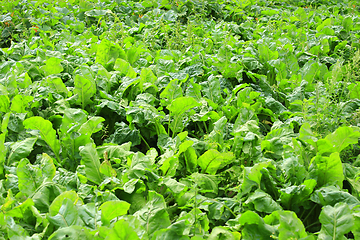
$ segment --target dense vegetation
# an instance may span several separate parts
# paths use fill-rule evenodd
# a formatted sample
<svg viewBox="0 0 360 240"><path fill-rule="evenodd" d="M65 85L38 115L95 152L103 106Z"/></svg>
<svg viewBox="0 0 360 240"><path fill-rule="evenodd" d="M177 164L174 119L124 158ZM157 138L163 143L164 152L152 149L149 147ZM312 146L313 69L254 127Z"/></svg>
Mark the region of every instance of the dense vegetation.
<svg viewBox="0 0 360 240"><path fill-rule="evenodd" d="M109 0L37 0L2 0L0 10L0 234L0 239L140 239L148 240L179 239L360 239L360 72L360 8L356 1L344 0Z"/></svg>

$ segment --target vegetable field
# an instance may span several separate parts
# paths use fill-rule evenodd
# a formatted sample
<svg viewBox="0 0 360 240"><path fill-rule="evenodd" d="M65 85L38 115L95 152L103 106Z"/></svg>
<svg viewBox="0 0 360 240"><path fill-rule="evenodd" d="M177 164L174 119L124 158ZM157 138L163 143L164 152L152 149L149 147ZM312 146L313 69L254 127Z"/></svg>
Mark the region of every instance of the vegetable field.
<svg viewBox="0 0 360 240"><path fill-rule="evenodd" d="M70 0L1 0L0 8L0 239L158 240L184 240L325 239L360 239L360 7L357 1L343 0Z"/></svg>

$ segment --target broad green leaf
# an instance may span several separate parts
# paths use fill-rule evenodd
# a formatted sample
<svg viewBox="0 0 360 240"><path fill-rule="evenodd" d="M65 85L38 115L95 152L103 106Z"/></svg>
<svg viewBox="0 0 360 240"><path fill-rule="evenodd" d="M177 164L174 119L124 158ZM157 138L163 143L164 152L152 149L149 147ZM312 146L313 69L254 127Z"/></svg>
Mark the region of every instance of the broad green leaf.
<svg viewBox="0 0 360 240"><path fill-rule="evenodd" d="M8 96L6 95L0 95L0 111L5 113L9 112L10 105L10 101Z"/></svg>
<svg viewBox="0 0 360 240"><path fill-rule="evenodd" d="M282 207L283 205L285 209L293 210L297 212L296 210L298 210L300 206L304 206L310 198L310 196L314 190L317 184L316 180L312 179L309 179L304 181L301 185L297 186L291 186L284 189L280 189L281 193L280 200Z"/></svg>
<svg viewBox="0 0 360 240"><path fill-rule="evenodd" d="M218 184L217 177L215 176L204 174L199 173L195 172L190 176L194 181L197 185L202 193L212 196L217 196L218 192Z"/></svg>
<svg viewBox="0 0 360 240"><path fill-rule="evenodd" d="M114 218L127 214L128 211L130 207L130 204L124 201L107 201L101 205L99 209L101 210L101 218L104 225L109 225L111 220Z"/></svg>
<svg viewBox="0 0 360 240"><path fill-rule="evenodd" d="M85 77L80 75L76 75L75 78L75 83L74 94L76 94L78 95L77 104L81 105L82 109L85 109L86 106L91 103L91 97L93 97L95 95L96 91L96 86L94 81L90 80Z"/></svg>
<svg viewBox="0 0 360 240"><path fill-rule="evenodd" d="M135 240L140 239L137 234L125 219L120 219L120 220L116 222L114 226L108 234L105 239L106 240L128 240L133 239Z"/></svg>
<svg viewBox="0 0 360 240"><path fill-rule="evenodd" d="M239 219L239 222L240 226L243 226L242 235L242 239L247 240L259 239L270 240L274 238L270 237L275 233L276 229L273 227L265 223L263 219L257 214L255 212L249 211L244 212Z"/></svg>
<svg viewBox="0 0 360 240"><path fill-rule="evenodd" d="M141 51L142 51L140 46L139 48L133 45L130 49L127 49L127 54L126 52L127 57L127 61L132 65L138 60L139 60Z"/></svg>
<svg viewBox="0 0 360 240"><path fill-rule="evenodd" d="M33 101L34 97L30 96L17 95L12 99L11 104L12 102L10 110L13 112L20 113L25 113L29 112L25 109L29 107L29 102Z"/></svg>
<svg viewBox="0 0 360 240"><path fill-rule="evenodd" d="M339 153L349 145L352 144L357 144L360 136L360 132L357 128L347 127L339 127L335 132L328 135L323 139L318 140L317 144L319 153L324 153L339 152Z"/></svg>
<svg viewBox="0 0 360 240"><path fill-rule="evenodd" d="M269 47L264 44L259 44L258 46L259 56L260 60L264 63L266 63L271 60L275 60L277 59L279 54L278 53L277 51L273 51L269 49Z"/></svg>
<svg viewBox="0 0 360 240"><path fill-rule="evenodd" d="M317 182L319 187L323 186L327 183L335 183L340 187L342 187L344 178L342 163L338 152L334 152L336 153L332 153L329 157L324 157L318 154L312 159L312 163L316 165L314 165L310 166L310 175L315 179L317 179Z"/></svg>
<svg viewBox="0 0 360 240"><path fill-rule="evenodd" d="M67 198L65 199L64 199L60 208L57 214L53 215L49 214L47 217L50 222L56 226L61 227L68 227L76 224L78 220L78 211L72 200L71 200Z"/></svg>
<svg viewBox="0 0 360 240"><path fill-rule="evenodd" d="M37 141L37 137L32 137L30 138L26 138L25 140L16 142L12 144L11 144L10 148L11 150L8 157L7 161L7 165L10 166L11 164L12 163L21 160L22 158L26 158L31 152L36 141Z"/></svg>
<svg viewBox="0 0 360 240"><path fill-rule="evenodd" d="M188 147L184 154L184 155L187 169L190 173L195 172L196 168L197 164L198 165L197 161L197 157L195 149L192 147Z"/></svg>
<svg viewBox="0 0 360 240"><path fill-rule="evenodd" d="M53 162L53 160L50 156L45 153L43 153L42 156L42 158L40 162L40 168L44 177L49 178L47 179L52 180L54 177L56 173L56 168Z"/></svg>
<svg viewBox="0 0 360 240"><path fill-rule="evenodd" d="M179 158L175 155L164 159L164 160L159 162L160 165L161 163L161 167L159 168L162 172L164 176L168 176L173 177L176 173L177 167L178 169L179 162Z"/></svg>
<svg viewBox="0 0 360 240"><path fill-rule="evenodd" d="M208 240L236 240L235 236L227 229L224 227L214 227L216 228L212 229L211 234L209 236Z"/></svg>
<svg viewBox="0 0 360 240"><path fill-rule="evenodd" d="M315 142L318 140L315 135L312 131L309 123L307 122L305 122L301 127L299 131L299 139L300 139L310 144L315 147L316 146Z"/></svg>
<svg viewBox="0 0 360 240"><path fill-rule="evenodd" d="M170 81L165 88L160 94L161 101L163 106L169 105L174 99L178 98L183 96L182 90L178 80L176 79L174 79Z"/></svg>
<svg viewBox="0 0 360 240"><path fill-rule="evenodd" d="M167 109L169 109L172 113L170 114L179 115L186 112L186 111L190 109L201 105L201 104L197 102L194 98L190 97L181 97L174 99L168 107L167 105Z"/></svg>
<svg viewBox="0 0 360 240"><path fill-rule="evenodd" d="M10 210L11 211L7 211L6 214L8 216L19 218L24 218L24 213L32 206L34 206L34 203L32 199L30 198L29 198L24 201L24 202Z"/></svg>
<svg viewBox="0 0 360 240"><path fill-rule="evenodd" d="M327 187L323 187L315 191L314 192L311 196L311 200L315 202L324 206L329 205L333 206L337 203L342 202L346 203L353 208L355 206L360 205L360 201L354 196L347 192L341 190L334 186L329 186Z"/></svg>
<svg viewBox="0 0 360 240"><path fill-rule="evenodd" d="M351 16L348 16L344 18L342 24L342 25L347 32L351 31L353 28L353 20Z"/></svg>
<svg viewBox="0 0 360 240"><path fill-rule="evenodd" d="M24 158L19 163L17 167L17 171L16 171L18 178L18 183L19 189L23 194L27 196L31 196L39 188L43 181L43 176L41 171L38 167L31 165L28 159Z"/></svg>
<svg viewBox="0 0 360 240"><path fill-rule="evenodd" d="M62 193L53 200L49 208L49 213L51 216L55 216L59 212L64 200L67 199L71 200L72 202L72 203L76 204L79 200L79 197L75 191L66 191Z"/></svg>
<svg viewBox="0 0 360 240"><path fill-rule="evenodd" d="M350 98L353 99L360 99L360 83L354 84L356 83L353 83L349 85L348 88L350 92Z"/></svg>
<svg viewBox="0 0 360 240"><path fill-rule="evenodd" d="M97 205L96 207L94 202L91 202L78 207L79 217L81 218L87 228L94 229L94 230L99 226L101 225L101 213L99 210Z"/></svg>
<svg viewBox="0 0 360 240"><path fill-rule="evenodd" d="M23 124L25 128L30 129L38 130L40 133L41 138L48 144L54 153L57 158L57 159L60 163L59 150L60 152L60 145L59 141L56 136L56 131L52 128L52 124L50 121L46 120L41 117L37 116L24 120Z"/></svg>
<svg viewBox="0 0 360 240"><path fill-rule="evenodd" d="M126 76L130 78L136 78L137 74L130 64L130 63L125 60L118 58L115 62L114 69L118 71Z"/></svg>
<svg viewBox="0 0 360 240"><path fill-rule="evenodd" d="M140 80L139 85L141 93L142 92L144 87L144 84L149 83L154 84L157 79L157 78L151 70L150 68L143 68L141 71L140 76Z"/></svg>
<svg viewBox="0 0 360 240"><path fill-rule="evenodd" d="M354 220L354 225L352 231L353 234L355 239L356 240L360 239L360 228L357 226L360 226L360 212L358 208L357 210L353 212Z"/></svg>
<svg viewBox="0 0 360 240"><path fill-rule="evenodd" d="M49 240L69 240L67 239L76 240L93 240L94 238L95 237L91 234L90 233L88 229L84 227L78 226L73 225L73 226L61 228L56 231L52 234L50 235Z"/></svg>
<svg viewBox="0 0 360 240"><path fill-rule="evenodd" d="M254 166L250 168L246 168L245 167L243 177L244 175L244 180L241 186L241 194L244 195L250 192L254 188L252 187L260 188L260 184L262 176L261 170L264 168L267 168L272 165L270 161L267 162L262 162L254 165Z"/></svg>
<svg viewBox="0 0 360 240"><path fill-rule="evenodd" d="M81 109L67 108L66 110L65 108L64 114L60 128L61 132L64 134L71 131L78 131L79 128L86 122L87 122L87 115L85 111Z"/></svg>
<svg viewBox="0 0 360 240"><path fill-rule="evenodd" d="M213 75L210 75L207 80L200 83L202 91L205 97L209 99L213 102L217 104L218 104L222 103L223 99L221 95L221 91L220 82L218 77Z"/></svg>
<svg viewBox="0 0 360 240"><path fill-rule="evenodd" d="M319 219L322 225L318 238L322 240L333 239L347 239L343 236L352 230L354 223L354 219L351 213L349 206L345 203L339 202L334 207L330 206L324 206L320 214Z"/></svg>
<svg viewBox="0 0 360 240"><path fill-rule="evenodd" d="M112 168L111 163L107 160L106 160L102 162L100 166L100 173L101 173L106 176L109 177L116 177L117 173L115 169Z"/></svg>
<svg viewBox="0 0 360 240"><path fill-rule="evenodd" d="M63 96L63 97L67 97L68 95L68 90L63 82L61 78L57 77L48 77L46 81L49 87L54 91L59 94Z"/></svg>
<svg viewBox="0 0 360 240"><path fill-rule="evenodd" d="M108 12L105 10L93 9L89 11L87 11L86 10L85 15L91 17L99 18L105 15Z"/></svg>
<svg viewBox="0 0 360 240"><path fill-rule="evenodd" d="M50 182L46 182L39 187L36 192L32 192L34 194L32 198L34 202L36 209L38 209L40 213L47 213L49 212L49 208L52 203L56 197L66 190L66 187L59 184L52 183Z"/></svg>
<svg viewBox="0 0 360 240"><path fill-rule="evenodd" d="M113 70L114 65L117 58L121 58L125 59L126 57L124 50L118 45L104 38L101 42L97 47L96 59L95 62L101 64L109 71Z"/></svg>
<svg viewBox="0 0 360 240"><path fill-rule="evenodd" d="M130 155L134 153L130 151L131 143L132 142L128 142L121 145L113 144L103 144L102 146L98 147L97 146L98 155L100 156L104 156L104 153L107 152L109 159L113 159L115 158L120 159L125 158Z"/></svg>
<svg viewBox="0 0 360 240"><path fill-rule="evenodd" d="M91 117L88 121L81 126L78 132L85 135L92 135L92 134L97 132L101 130L102 128L102 122L106 121L105 120L104 118L100 117Z"/></svg>
<svg viewBox="0 0 360 240"><path fill-rule="evenodd" d="M226 164L232 162L230 161L234 158L232 153L231 152L221 153L214 149L210 149L198 158L198 165L202 168L202 172L205 173L213 174L214 175L222 164Z"/></svg>
<svg viewBox="0 0 360 240"><path fill-rule="evenodd" d="M282 210L281 206L276 202L274 201L270 195L266 193L259 189L257 189L254 193L250 195L246 201L244 202L244 206L247 206L258 212L272 213L273 212L278 210Z"/></svg>
<svg viewBox="0 0 360 240"><path fill-rule="evenodd" d="M163 196L153 191L149 191L148 200L145 206L141 209L133 214L136 217L140 220L145 229L147 229L147 234L150 238L156 231L161 229L166 228L171 224L167 210L166 204L164 200Z"/></svg>
<svg viewBox="0 0 360 240"><path fill-rule="evenodd" d="M45 65L40 68L45 72L45 76L48 76L52 74L56 74L60 73L64 70L61 64L59 64L63 61L60 59L55 57L51 57L45 61Z"/></svg>
<svg viewBox="0 0 360 240"><path fill-rule="evenodd" d="M134 146L139 145L141 142L141 138L139 130L135 129L130 129L130 128L125 122L121 122L119 123L115 123L115 132L111 135L109 136L108 141L112 143L119 144L123 144L131 141L131 145Z"/></svg>
<svg viewBox="0 0 360 240"><path fill-rule="evenodd" d="M265 223L269 224L270 225L277 225L280 223L278 230L279 233L278 238L279 240L296 239L302 239L307 237L308 236L306 232L305 228L301 220L297 217L295 213L290 211L274 211L273 213L269 215L264 218Z"/></svg>
<svg viewBox="0 0 360 240"><path fill-rule="evenodd" d="M100 172L100 161L96 150L92 143L90 143L85 146L82 146L79 148L81 157L81 164L85 166L85 170L87 179L97 184L101 183L103 179L103 175Z"/></svg>

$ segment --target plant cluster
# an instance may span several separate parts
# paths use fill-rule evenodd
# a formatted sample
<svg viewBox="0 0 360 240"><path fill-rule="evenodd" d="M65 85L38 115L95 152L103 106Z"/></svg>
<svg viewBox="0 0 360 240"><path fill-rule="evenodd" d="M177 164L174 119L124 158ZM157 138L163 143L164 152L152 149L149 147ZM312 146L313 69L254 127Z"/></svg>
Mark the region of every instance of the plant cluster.
<svg viewBox="0 0 360 240"><path fill-rule="evenodd" d="M152 240L175 239L229 239L360 239L360 74L360 8L356 1L342 0L58 0L12 0L1 2L0 33L0 239L133 239Z"/></svg>

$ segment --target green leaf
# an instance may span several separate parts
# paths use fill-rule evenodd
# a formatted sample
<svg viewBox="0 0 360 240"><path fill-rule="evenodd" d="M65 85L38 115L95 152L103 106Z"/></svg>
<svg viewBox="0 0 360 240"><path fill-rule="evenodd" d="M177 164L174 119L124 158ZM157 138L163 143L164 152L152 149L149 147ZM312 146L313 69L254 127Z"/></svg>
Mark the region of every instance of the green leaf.
<svg viewBox="0 0 360 240"><path fill-rule="evenodd" d="M212 231L210 235L209 236L208 240L236 240L235 236L227 229L224 227L215 227Z"/></svg>
<svg viewBox="0 0 360 240"><path fill-rule="evenodd" d="M315 180L317 177L317 182L319 187L323 186L328 183L334 183L338 185L338 186L342 188L344 177L342 164L339 153L335 152L336 153L332 153L329 157L324 157L318 154L312 159L312 163L313 163L310 167L310 174Z"/></svg>
<svg viewBox="0 0 360 240"><path fill-rule="evenodd" d="M109 225L111 220L117 217L127 214L128 211L130 207L130 204L124 201L119 201L113 200L115 201L108 201L102 204L99 209L101 210L101 218L104 225Z"/></svg>
<svg viewBox="0 0 360 240"><path fill-rule="evenodd" d="M281 206L276 202L274 201L270 195L266 193L259 189L257 189L254 193L250 195L246 201L244 202L244 206L248 206L249 207L253 206L254 210L258 211L259 212L271 213L278 210L282 210Z"/></svg>
<svg viewBox="0 0 360 240"><path fill-rule="evenodd" d="M106 160L102 162L100 166L100 172L104 175L108 177L116 177L117 173L115 169L113 169L110 162Z"/></svg>
<svg viewBox="0 0 360 240"><path fill-rule="evenodd" d="M29 198L24 201L24 202L10 210L11 211L7 211L6 214L8 216L19 218L24 218L24 213L32 206L34 206L34 203L32 199L30 198Z"/></svg>
<svg viewBox="0 0 360 240"><path fill-rule="evenodd" d="M72 200L71 200L67 198L65 199L64 199L60 208L57 214L55 215L50 215L50 213L47 217L50 222L55 225L59 227L68 227L76 224L78 220L78 211Z"/></svg>
<svg viewBox="0 0 360 240"><path fill-rule="evenodd" d="M324 153L339 152L339 153L344 149L351 144L357 144L360 136L360 132L357 128L347 127L339 127L335 132L330 134L325 137L325 139L321 139L317 142L318 148L319 153Z"/></svg>
<svg viewBox="0 0 360 240"><path fill-rule="evenodd" d="M69 132L74 131L78 131L78 130L87 120L87 115L84 110L80 109L68 108L64 110L64 114L61 125L60 124L60 129L63 134L67 133L69 130Z"/></svg>
<svg viewBox="0 0 360 240"><path fill-rule="evenodd" d="M88 121L81 126L78 132L85 135L92 135L92 134L97 132L101 130L102 128L102 122L106 121L105 120L104 118L100 117L91 117Z"/></svg>
<svg viewBox="0 0 360 240"><path fill-rule="evenodd" d="M18 163L17 170L16 172L18 177L18 183L19 189L23 194L27 196L31 196L39 188L42 183L43 179L42 173L40 169L30 164L29 160L25 158Z"/></svg>
<svg viewBox="0 0 360 240"><path fill-rule="evenodd" d="M45 153L43 153L42 156L42 158L40 162L40 168L42 172L42 175L50 180L52 180L54 177L56 173L56 168L53 162L53 160L50 156Z"/></svg>
<svg viewBox="0 0 360 240"><path fill-rule="evenodd" d="M141 71L140 76L140 80L139 84L140 86L140 90L142 93L144 86L144 84L148 83L149 84L154 84L157 79L157 78L154 74L150 68L143 68Z"/></svg>
<svg viewBox="0 0 360 240"><path fill-rule="evenodd" d="M186 112L186 111L190 109L201 105L201 104L197 102L194 98L186 96L187 97L180 97L173 100L169 106L167 106L167 109L171 111L173 115L179 115Z"/></svg>
<svg viewBox="0 0 360 240"><path fill-rule="evenodd" d="M259 59L264 63L266 63L271 60L275 60L277 59L279 55L277 51L273 51L269 49L269 47L264 44L259 44L258 47L259 55Z"/></svg>
<svg viewBox="0 0 360 240"><path fill-rule="evenodd" d="M199 173L195 172L190 176L194 181L200 189L200 193L201 192L208 195L215 196L213 197L217 196L218 192L218 184L217 177L215 176L204 174Z"/></svg>
<svg viewBox="0 0 360 240"><path fill-rule="evenodd" d="M299 139L300 139L310 144L315 147L316 145L317 140L318 140L313 132L312 132L310 124L307 122L305 122L301 127L299 131Z"/></svg>
<svg viewBox="0 0 360 240"><path fill-rule="evenodd" d="M121 122L119 123L115 123L115 132L111 135L109 137L108 141L118 144L123 144L127 142L131 142L131 146L135 146L141 143L140 133L139 130L135 129L129 129L131 128L125 124L127 123Z"/></svg>
<svg viewBox="0 0 360 240"><path fill-rule="evenodd" d="M275 228L265 223L263 219L257 214L255 212L249 211L244 212L246 213L241 214L241 218L240 216L239 221L240 226L243 226L242 235L242 239L247 240L260 239L266 240L270 240L274 239L271 236L276 232Z"/></svg>
<svg viewBox="0 0 360 240"><path fill-rule="evenodd" d="M360 83L354 84L356 83L353 83L349 85L348 88L350 92L350 98L353 99L360 99Z"/></svg>
<svg viewBox="0 0 360 240"><path fill-rule="evenodd" d="M166 106L170 104L173 100L183 96L182 90L178 80L176 79L174 79L170 81L165 88L160 94L160 98L163 106Z"/></svg>
<svg viewBox="0 0 360 240"><path fill-rule="evenodd" d="M196 166L198 165L197 161L197 157L195 149L192 147L188 147L184 154L186 165L186 169L191 173L196 171Z"/></svg>
<svg viewBox="0 0 360 240"><path fill-rule="evenodd" d="M280 223L278 230L279 234L278 237L279 240L296 239L302 239L307 237L308 236L306 232L305 228L301 220L297 217L295 213L290 211L276 211L271 214L265 217L264 219L265 223L276 226Z"/></svg>
<svg viewBox="0 0 360 240"><path fill-rule="evenodd" d="M32 137L30 138L26 138L25 140L16 142L12 144L11 144L10 148L11 150L8 157L7 161L7 165L10 166L11 164L12 163L21 160L22 158L26 158L31 152L36 141L37 141L37 137Z"/></svg>
<svg viewBox="0 0 360 240"><path fill-rule="evenodd" d="M219 104L223 102L223 99L221 95L221 91L220 82L218 77L213 75L210 75L207 80L200 83L202 91L205 97L209 99L213 102L217 104Z"/></svg>
<svg viewBox="0 0 360 240"><path fill-rule="evenodd" d="M315 202L324 206L329 205L333 206L337 203L342 202L348 203L347 204L352 207L359 205L360 205L360 201L354 196L347 192L339 190L339 189L334 186L329 186L327 187L323 187L317 190L311 195L310 199L314 202Z"/></svg>
<svg viewBox="0 0 360 240"><path fill-rule="evenodd" d="M120 219L120 220L116 222L114 226L108 234L105 239L106 240L131 240L135 239L134 240L140 239L137 234L125 219Z"/></svg>
<svg viewBox="0 0 360 240"><path fill-rule="evenodd" d="M60 162L59 152L60 150L60 145L59 141L56 136L56 131L52 128L52 124L50 121L46 120L41 117L37 116L24 120L23 124L25 128L30 129L38 130L40 133L41 138L48 144L54 153L58 161Z"/></svg>
<svg viewBox="0 0 360 240"><path fill-rule="evenodd" d="M66 191L64 192L63 192L53 200L49 208L49 213L51 216L55 216L59 212L64 200L67 199L71 200L72 202L72 203L76 204L79 199L79 197L75 191Z"/></svg>
<svg viewBox="0 0 360 240"><path fill-rule="evenodd" d="M61 95L64 97L67 97L68 95L68 90L63 82L61 78L57 77L48 77L46 81L48 85L52 90Z"/></svg>
<svg viewBox="0 0 360 240"><path fill-rule="evenodd" d="M114 69L118 71L126 76L130 78L136 78L137 74L133 68L131 67L130 63L125 60L118 58L115 62Z"/></svg>
<svg viewBox="0 0 360 240"><path fill-rule="evenodd" d="M9 112L10 105L10 101L8 96L6 95L0 95L0 111L5 113Z"/></svg>
<svg viewBox="0 0 360 240"><path fill-rule="evenodd" d="M202 172L204 173L215 174L221 165L226 165L230 163L234 158L233 154L230 152L221 153L214 149L210 149L198 158L198 165L202 168Z"/></svg>
<svg viewBox="0 0 360 240"><path fill-rule="evenodd" d="M142 222L142 224L147 231L147 235L150 237L158 230L166 228L171 224L167 210L166 204L164 200L163 196L153 191L149 191L148 201L144 207L138 211L133 214L136 217Z"/></svg>
<svg viewBox="0 0 360 240"><path fill-rule="evenodd" d="M17 95L12 99L11 103L12 102L10 110L13 112L20 113L25 113L29 112L25 109L29 106L29 104L32 100L33 102L34 97L30 96Z"/></svg>
<svg viewBox="0 0 360 240"><path fill-rule="evenodd" d="M354 219L351 213L349 206L345 203L339 202L334 207L330 206L324 206L320 214L319 219L322 225L318 238L322 240L333 239L346 239L343 234L347 234L352 228L354 224Z"/></svg>
<svg viewBox="0 0 360 240"><path fill-rule="evenodd" d="M254 165L253 167L244 169L244 180L241 186L241 193L243 196L248 193L254 188L252 187L260 188L260 184L262 176L261 170L264 168L267 168L272 165L270 161L266 162L262 162Z"/></svg>
<svg viewBox="0 0 360 240"><path fill-rule="evenodd" d="M7 148L4 147L6 146L4 146L6 134L5 133L1 133L3 134L0 134L0 177L3 177L3 173L5 162L5 160L7 152Z"/></svg>
<svg viewBox="0 0 360 240"><path fill-rule="evenodd" d="M126 57L124 50L118 45L104 38L101 42L97 47L96 58L95 62L98 63L102 64L108 71L112 71L116 60L118 57L125 59Z"/></svg>
<svg viewBox="0 0 360 240"><path fill-rule="evenodd" d="M89 230L87 228L79 226L74 226L73 224L73 226L61 228L56 231L52 234L50 235L49 240L69 240L67 239L76 240L93 240L94 238L94 236L90 234Z"/></svg>
<svg viewBox="0 0 360 240"><path fill-rule="evenodd" d="M76 75L75 78L75 83L74 94L78 94L78 98L76 102L77 104L81 105L82 109L85 109L86 106L91 103L91 97L93 97L95 95L96 91L96 86L94 81L90 80L85 77L80 75Z"/></svg>
<svg viewBox="0 0 360 240"><path fill-rule="evenodd" d="M317 184L316 180L312 179L309 179L304 181L301 185L297 186L291 186L280 190L281 192L280 200L282 207L283 205L285 209L293 210L297 212L298 212L300 206L304 206L309 200L311 195L314 190L314 189Z"/></svg>
<svg viewBox="0 0 360 240"><path fill-rule="evenodd" d="M86 166L85 167L85 171L87 179L97 184L101 183L103 179L103 175L100 172L100 162L97 151L92 143L89 143L84 146L79 147L81 158L81 164Z"/></svg>
<svg viewBox="0 0 360 240"><path fill-rule="evenodd" d="M44 67L43 65L41 68L45 73L45 76L48 76L52 74L56 74L60 73L64 70L61 64L62 61L63 60L55 57L52 57L48 59L44 62L46 63Z"/></svg>

